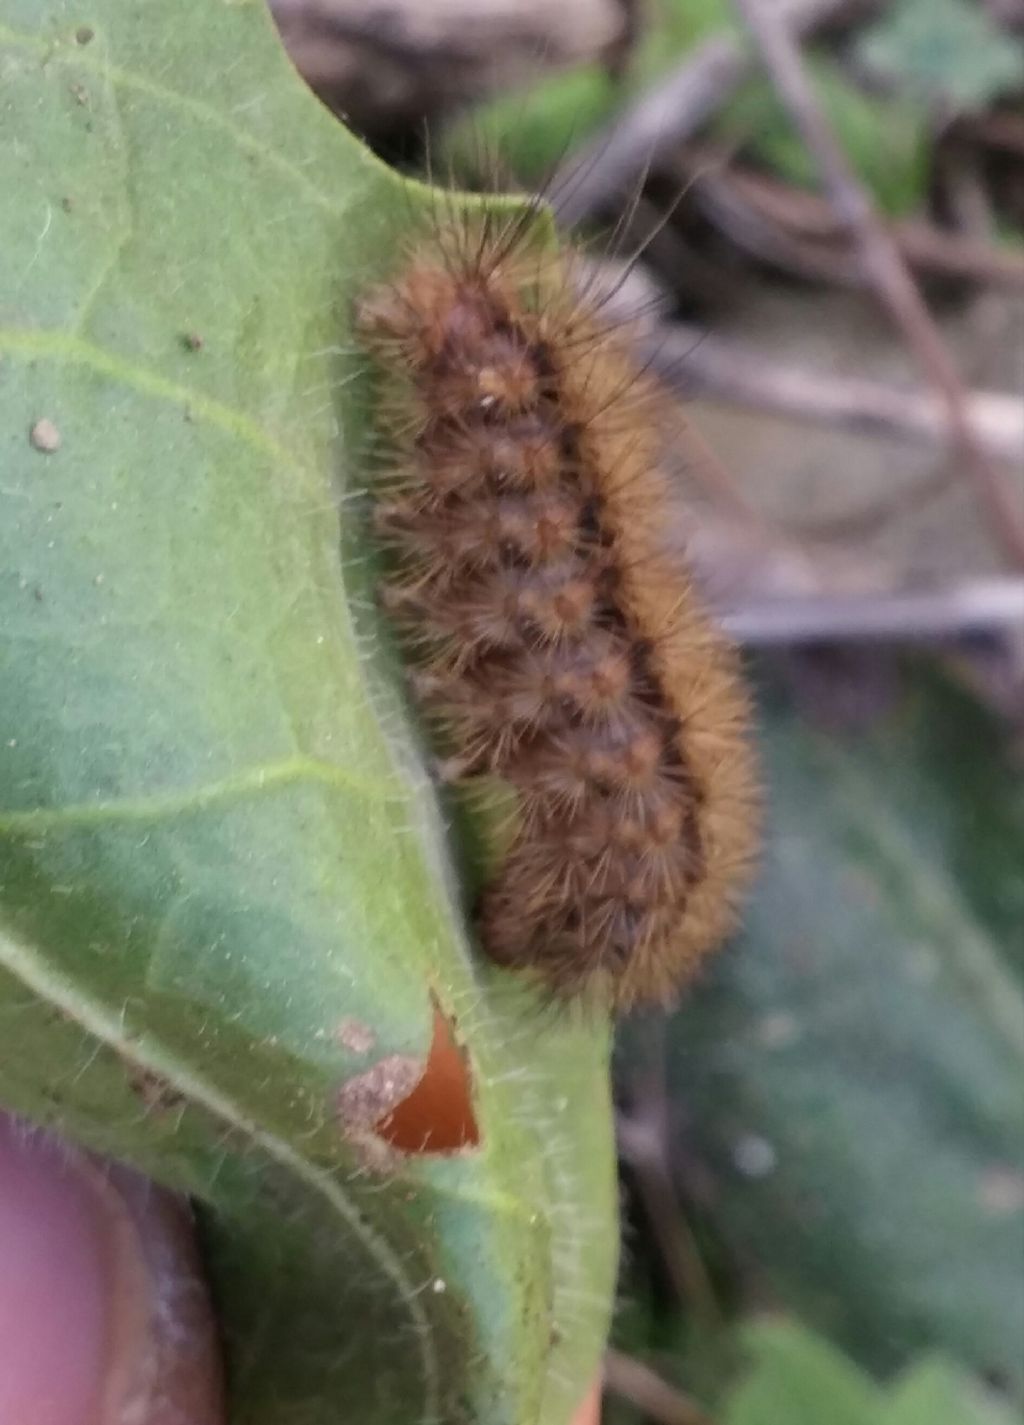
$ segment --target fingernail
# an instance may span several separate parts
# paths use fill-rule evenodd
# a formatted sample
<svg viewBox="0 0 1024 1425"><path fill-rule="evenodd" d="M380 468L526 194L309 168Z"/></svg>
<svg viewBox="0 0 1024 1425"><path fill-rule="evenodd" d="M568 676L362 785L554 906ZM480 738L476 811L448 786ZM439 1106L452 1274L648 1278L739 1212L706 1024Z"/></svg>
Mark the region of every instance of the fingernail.
<svg viewBox="0 0 1024 1425"><path fill-rule="evenodd" d="M185 1203L126 1169L96 1159L0 1116L0 1297L0 1421L17 1420L25 1425L86 1425L222 1425L222 1392L214 1322Z"/></svg>

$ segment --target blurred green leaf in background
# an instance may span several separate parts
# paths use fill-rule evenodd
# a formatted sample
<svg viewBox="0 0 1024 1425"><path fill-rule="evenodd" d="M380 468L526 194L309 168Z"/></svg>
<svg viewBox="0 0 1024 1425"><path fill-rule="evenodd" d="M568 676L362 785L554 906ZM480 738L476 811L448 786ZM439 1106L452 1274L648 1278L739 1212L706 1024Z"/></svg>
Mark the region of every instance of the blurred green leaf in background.
<svg viewBox="0 0 1024 1425"><path fill-rule="evenodd" d="M808 71L833 131L838 135L856 173L873 192L883 210L897 217L918 207L927 190L929 147L926 119L922 104L902 94L868 96L854 85L835 62L823 57L808 63ZM817 187L816 167L770 82L752 78L724 108L716 120L715 133L724 141L743 145L763 163L794 184L809 188Z"/></svg>
<svg viewBox="0 0 1024 1425"><path fill-rule="evenodd" d="M732 1255L750 1304L773 1299L830 1337L870 1370L890 1374L925 1350L937 1349L1021 1393L1024 1380L1024 980L1019 929L1024 920L1024 789L999 726L969 695L918 666L892 707L865 730L817 728L776 690L767 696L763 728L769 824L761 883L738 944L719 959L667 1029L667 1072L679 1182L711 1236ZM620 1052L623 1073L641 1072L649 1059L647 1026L627 1024Z"/></svg>
<svg viewBox="0 0 1024 1425"><path fill-rule="evenodd" d="M1008 36L979 0L891 0L877 19L857 37L856 54L866 69L887 83L958 111L979 109L1010 90L1019 89L1024 68L1024 42Z"/></svg>
<svg viewBox="0 0 1024 1425"><path fill-rule="evenodd" d="M838 1425L1012 1425L1011 1413L948 1361L938 1356L919 1360L887 1388L881 1388L818 1337L796 1324L768 1322L747 1328L744 1337L752 1359L748 1378L731 1393L724 1407L723 1425Z"/></svg>

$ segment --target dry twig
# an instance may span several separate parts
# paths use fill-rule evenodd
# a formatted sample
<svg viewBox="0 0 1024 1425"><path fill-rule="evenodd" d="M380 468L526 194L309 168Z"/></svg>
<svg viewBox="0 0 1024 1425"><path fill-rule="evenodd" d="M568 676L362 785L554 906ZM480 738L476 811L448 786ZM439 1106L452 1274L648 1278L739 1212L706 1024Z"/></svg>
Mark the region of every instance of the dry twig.
<svg viewBox="0 0 1024 1425"><path fill-rule="evenodd" d="M622 1161L630 1167L635 1175L637 1195L658 1248L661 1261L678 1301L686 1304L695 1316L709 1326L720 1325L721 1315L709 1275L680 1208L667 1159L667 1105L663 1099L652 1098L633 1114L619 1117L617 1124L617 1146Z"/></svg>
<svg viewBox="0 0 1024 1425"><path fill-rule="evenodd" d="M610 1348L604 1357L604 1385L606 1391L627 1401L642 1411L658 1425L714 1425L711 1417L695 1402L672 1386L653 1370L637 1359Z"/></svg>
<svg viewBox="0 0 1024 1425"><path fill-rule="evenodd" d="M802 597L766 601L722 613L721 622L737 641L751 646L784 645L831 642L914 642L925 639L962 639L977 635L1024 636L1024 580L1011 576L981 579L953 587L857 597Z"/></svg>
<svg viewBox="0 0 1024 1425"><path fill-rule="evenodd" d="M1007 479L976 441L961 380L941 334L888 231L878 215L866 189L855 176L808 79L794 34L780 9L761 0L734 0L752 35L779 94L816 163L834 210L855 241L865 273L945 402L951 437L974 481L994 538L1018 567L1024 567L1024 500L1019 500Z"/></svg>
<svg viewBox="0 0 1024 1425"><path fill-rule="evenodd" d="M815 195L759 173L716 163L716 152L705 145L691 147L684 156L695 197L711 218L726 230L734 242L761 259L777 262L784 268L846 285L865 283L865 273L851 251L850 234L838 223L832 205ZM891 236L907 263L923 273L966 280L1012 291L1024 291L1024 257L1015 252L916 219L887 224Z"/></svg>
<svg viewBox="0 0 1024 1425"><path fill-rule="evenodd" d="M957 122L956 131L965 136L993 148L1024 156L1024 117L1011 113L995 112L961 117Z"/></svg>
<svg viewBox="0 0 1024 1425"><path fill-rule="evenodd" d="M595 139L561 165L548 187L547 197L563 225L572 227L624 191L682 141L692 136L730 97L749 72L751 62L741 46L729 36L713 37L694 49L681 65L613 120ZM851 0L779 0L789 24L799 33L812 30L848 7Z"/></svg>
<svg viewBox="0 0 1024 1425"><path fill-rule="evenodd" d="M941 397L925 389L903 387L859 377L836 376L782 364L681 323L664 324L652 334L636 340L643 362L689 399L698 394L815 423L882 435L942 447L948 442L948 414ZM1017 397L982 390L963 395L976 440L988 458L1018 463L1024 458L1024 406Z"/></svg>
<svg viewBox="0 0 1024 1425"><path fill-rule="evenodd" d="M707 1269L691 1233L675 1189L668 1155L670 1102L665 1076L665 1021L663 1017L651 1022L642 1065L634 1065L625 1085L630 1110L616 1115L617 1145L621 1159L634 1174L637 1197L646 1218L670 1284L678 1300L709 1330L721 1326L721 1311Z"/></svg>

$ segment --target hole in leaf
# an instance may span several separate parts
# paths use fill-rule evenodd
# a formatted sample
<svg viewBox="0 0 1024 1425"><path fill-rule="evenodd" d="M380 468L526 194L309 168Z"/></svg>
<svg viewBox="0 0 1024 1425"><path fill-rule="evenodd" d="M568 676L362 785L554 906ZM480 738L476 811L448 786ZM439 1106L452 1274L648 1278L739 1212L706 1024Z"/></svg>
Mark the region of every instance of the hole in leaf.
<svg viewBox="0 0 1024 1425"><path fill-rule="evenodd" d="M448 1021L435 1004L433 1037L424 1073L411 1090L387 1115L374 1125L375 1134L394 1148L407 1154L452 1152L479 1145L479 1134L472 1103L472 1084L466 1055L455 1041Z"/></svg>

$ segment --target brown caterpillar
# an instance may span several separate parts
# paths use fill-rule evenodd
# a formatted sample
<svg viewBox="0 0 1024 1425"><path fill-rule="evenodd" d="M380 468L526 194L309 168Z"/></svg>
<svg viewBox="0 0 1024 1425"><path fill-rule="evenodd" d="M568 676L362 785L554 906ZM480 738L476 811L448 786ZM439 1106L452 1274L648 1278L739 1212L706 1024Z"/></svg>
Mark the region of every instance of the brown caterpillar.
<svg viewBox="0 0 1024 1425"><path fill-rule="evenodd" d="M661 544L669 522L670 494L659 460L662 424L655 387L634 369L624 346L602 322L597 304L576 292L568 260L528 244L523 223L485 216L457 220L415 245L394 281L371 292L359 307L358 328L384 374L383 422L391 456L375 511L375 529L394 552L394 571L382 594L414 663L413 691L450 753L449 778L499 777L515 789L520 816L511 846L477 909L484 949L500 964L530 971L560 996L592 995L619 1007L669 998L729 928L753 853L757 819L747 702L733 656L695 602L686 572Z"/></svg>

